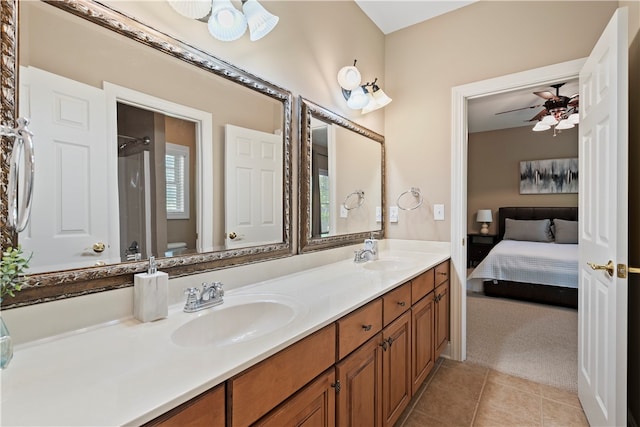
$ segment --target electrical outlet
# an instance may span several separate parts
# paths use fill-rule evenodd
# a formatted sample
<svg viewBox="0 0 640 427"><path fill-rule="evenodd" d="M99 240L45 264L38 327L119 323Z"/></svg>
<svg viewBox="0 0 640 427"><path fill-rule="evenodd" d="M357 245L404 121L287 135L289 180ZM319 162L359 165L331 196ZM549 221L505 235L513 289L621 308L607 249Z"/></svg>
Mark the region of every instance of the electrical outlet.
<svg viewBox="0 0 640 427"><path fill-rule="evenodd" d="M439 221L445 220L445 209L444 204L434 204L433 208L434 220Z"/></svg>
<svg viewBox="0 0 640 427"><path fill-rule="evenodd" d="M382 222L382 209L379 205L378 207L377 205L375 213L375 219L377 223Z"/></svg>
<svg viewBox="0 0 640 427"><path fill-rule="evenodd" d="M389 219L391 223L397 223L398 221L399 211L397 206L390 206L389 209Z"/></svg>

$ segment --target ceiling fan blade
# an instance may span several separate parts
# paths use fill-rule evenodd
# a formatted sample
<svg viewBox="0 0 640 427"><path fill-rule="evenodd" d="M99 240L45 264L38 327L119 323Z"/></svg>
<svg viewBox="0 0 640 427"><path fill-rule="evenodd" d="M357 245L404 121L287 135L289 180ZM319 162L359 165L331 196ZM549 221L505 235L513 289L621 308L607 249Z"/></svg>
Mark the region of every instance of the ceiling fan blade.
<svg viewBox="0 0 640 427"><path fill-rule="evenodd" d="M520 108L511 110L504 111L496 113L494 114L497 115L507 113L524 110L538 108L542 106L542 104L538 105L537 105Z"/></svg>
<svg viewBox="0 0 640 427"><path fill-rule="evenodd" d="M536 95L544 99L549 100L555 100L559 99L556 95L549 91L541 91L539 92L532 92Z"/></svg>
<svg viewBox="0 0 640 427"><path fill-rule="evenodd" d="M546 108L537 113L532 119L528 120L529 122L538 121L548 114L548 112Z"/></svg>

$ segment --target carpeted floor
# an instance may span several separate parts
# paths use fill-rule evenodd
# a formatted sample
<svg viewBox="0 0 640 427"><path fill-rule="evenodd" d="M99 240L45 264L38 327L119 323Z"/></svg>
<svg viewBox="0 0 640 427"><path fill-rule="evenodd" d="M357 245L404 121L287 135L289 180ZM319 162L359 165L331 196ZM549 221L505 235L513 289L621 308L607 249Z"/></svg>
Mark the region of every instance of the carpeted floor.
<svg viewBox="0 0 640 427"><path fill-rule="evenodd" d="M501 372L573 391L577 391L577 375L578 323L577 310L482 296L469 293L467 300L467 361L489 367Z"/></svg>

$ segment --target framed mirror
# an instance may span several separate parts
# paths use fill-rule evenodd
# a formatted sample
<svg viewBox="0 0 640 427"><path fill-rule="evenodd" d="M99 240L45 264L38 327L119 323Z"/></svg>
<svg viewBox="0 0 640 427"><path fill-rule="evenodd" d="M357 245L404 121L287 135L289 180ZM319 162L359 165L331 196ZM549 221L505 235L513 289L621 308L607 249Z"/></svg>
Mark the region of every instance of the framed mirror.
<svg viewBox="0 0 640 427"><path fill-rule="evenodd" d="M382 238L384 234L384 137L300 96L299 101L299 128L301 144L300 169L299 253L353 244L371 237Z"/></svg>
<svg viewBox="0 0 640 427"><path fill-rule="evenodd" d="M133 274L146 270L149 256L156 256L159 268L174 277L291 255L291 153L292 97L290 92L100 4L85 0L1 2L2 34L2 123L12 123L18 115L31 118L30 129L35 135L36 171L31 219L27 229L17 235L6 228L6 192L8 140L3 140L2 189L2 247L20 244L27 254L32 253L29 284L13 298L3 300L3 307L19 306L132 285Z"/></svg>

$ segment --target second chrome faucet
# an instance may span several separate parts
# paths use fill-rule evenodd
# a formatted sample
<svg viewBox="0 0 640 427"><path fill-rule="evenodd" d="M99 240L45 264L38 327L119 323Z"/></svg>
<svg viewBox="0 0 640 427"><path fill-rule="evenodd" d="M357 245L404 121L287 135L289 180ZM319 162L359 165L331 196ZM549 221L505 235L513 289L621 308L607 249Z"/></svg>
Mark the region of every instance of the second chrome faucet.
<svg viewBox="0 0 640 427"><path fill-rule="evenodd" d="M215 282L211 283L203 283L201 291L194 287L188 288L184 291L187 295L184 311L189 313L194 312L215 306L223 303L224 290L222 282Z"/></svg>

